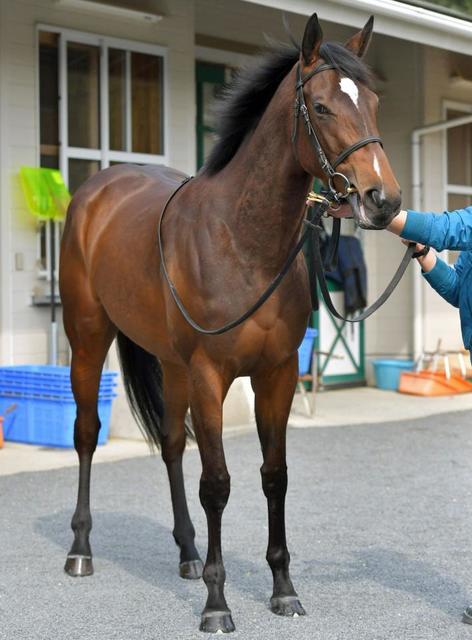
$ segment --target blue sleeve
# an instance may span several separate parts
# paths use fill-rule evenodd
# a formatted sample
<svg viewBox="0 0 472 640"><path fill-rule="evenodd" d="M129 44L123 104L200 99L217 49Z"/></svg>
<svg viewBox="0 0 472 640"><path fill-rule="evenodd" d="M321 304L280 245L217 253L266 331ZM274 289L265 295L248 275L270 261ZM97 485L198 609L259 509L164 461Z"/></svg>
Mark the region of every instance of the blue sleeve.
<svg viewBox="0 0 472 640"><path fill-rule="evenodd" d="M408 210L406 222L401 234L403 238L416 242L434 247L438 252L445 249L456 250L472 250L472 206L464 209L441 214L429 213L422 213Z"/></svg>
<svg viewBox="0 0 472 640"><path fill-rule="evenodd" d="M459 297L460 281L463 269L463 265L466 254L462 252L455 265L451 267L438 257L434 267L429 273L423 273L424 278L445 300L455 307L459 307Z"/></svg>

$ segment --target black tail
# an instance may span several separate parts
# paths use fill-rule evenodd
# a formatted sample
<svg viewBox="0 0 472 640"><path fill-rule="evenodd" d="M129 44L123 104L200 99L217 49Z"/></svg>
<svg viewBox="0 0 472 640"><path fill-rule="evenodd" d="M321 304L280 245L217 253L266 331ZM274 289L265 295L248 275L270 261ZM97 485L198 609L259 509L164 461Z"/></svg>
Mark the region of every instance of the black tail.
<svg viewBox="0 0 472 640"><path fill-rule="evenodd" d="M131 411L150 446L156 445L159 449L164 434L162 430L164 412L162 368L157 358L134 343L122 333L118 332L117 339L119 359L122 371L123 381Z"/></svg>
<svg viewBox="0 0 472 640"><path fill-rule="evenodd" d="M150 445L159 448L163 438L166 434L163 430L164 404L163 391L163 378L161 365L156 357L140 347L119 331L117 335L118 352L122 373L124 386L132 413L136 420L144 436ZM185 430L188 437L195 438L189 414L185 421Z"/></svg>

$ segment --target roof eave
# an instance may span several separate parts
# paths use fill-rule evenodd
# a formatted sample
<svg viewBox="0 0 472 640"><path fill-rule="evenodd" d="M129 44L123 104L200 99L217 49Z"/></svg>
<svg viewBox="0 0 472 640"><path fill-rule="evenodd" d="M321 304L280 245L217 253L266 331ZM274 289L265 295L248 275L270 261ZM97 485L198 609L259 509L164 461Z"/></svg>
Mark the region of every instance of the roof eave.
<svg viewBox="0 0 472 640"><path fill-rule="evenodd" d="M450 15L395 0L325 0L315 7L320 18L328 21L357 27L362 25L371 14L375 16L375 32L422 44L458 52L472 56L472 22ZM313 0L243 0L245 1L303 15L312 15L314 8Z"/></svg>

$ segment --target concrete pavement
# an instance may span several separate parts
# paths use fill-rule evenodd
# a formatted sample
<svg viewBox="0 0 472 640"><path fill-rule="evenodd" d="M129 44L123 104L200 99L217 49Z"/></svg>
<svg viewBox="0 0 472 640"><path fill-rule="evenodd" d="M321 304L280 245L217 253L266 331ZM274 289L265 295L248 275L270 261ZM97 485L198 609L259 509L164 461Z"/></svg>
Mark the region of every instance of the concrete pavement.
<svg viewBox="0 0 472 640"><path fill-rule="evenodd" d="M288 540L292 556L292 577L308 615L297 619L277 618L267 608L272 579L264 558L267 534L265 501L260 488L260 449L254 430L226 440L225 447L233 489L223 520L223 544L227 573L227 597L238 630L232 637L247 640L470 640L472 628L461 624L461 611L472 599L472 560L470 537L472 526L472 432L468 412L436 415L425 419L344 427L288 430L289 487L287 503ZM68 525L76 497L76 468L68 468L0 477L0 525L2 548L0 567L0 640L184 640L205 637L196 630L206 593L202 582L184 582L177 576L177 552L171 536L172 524L169 494L164 466L158 459L144 457L95 465L92 498L94 521L92 536L96 572L93 577L75 580L64 575L61 568L72 537ZM189 503L202 555L206 547L205 519L198 500L199 457L197 450L189 450L185 462Z"/></svg>
<svg viewBox="0 0 472 640"><path fill-rule="evenodd" d="M472 393L447 397L427 398L410 396L366 387L319 392L316 397L316 413L310 418L303 413L303 406L297 393L289 425L296 428L319 427L329 427L375 423L383 416L390 421L403 421L427 416L468 410L472 412ZM74 450L55 449L7 442L4 449L0 451L0 476L14 473L45 470L77 465L77 457ZM97 448L93 464L149 456L149 449L142 439L136 440L113 438L105 446ZM225 426L224 434L226 438L234 436L254 428L253 424ZM191 448L197 446L190 442L188 446ZM137 427L135 433L139 436Z"/></svg>

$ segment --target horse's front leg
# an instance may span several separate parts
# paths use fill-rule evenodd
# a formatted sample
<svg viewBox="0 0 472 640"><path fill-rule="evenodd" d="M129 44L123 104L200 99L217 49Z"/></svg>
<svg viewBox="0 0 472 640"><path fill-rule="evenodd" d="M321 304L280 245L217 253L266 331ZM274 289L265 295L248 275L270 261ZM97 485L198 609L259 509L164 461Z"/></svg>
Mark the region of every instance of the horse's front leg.
<svg viewBox="0 0 472 640"><path fill-rule="evenodd" d="M224 595L225 571L222 558L221 539L221 518L230 494L230 478L226 465L222 440L222 404L229 385L225 384L220 374L207 364L203 363L192 371L190 386L190 405L193 423L202 462L202 473L200 483L200 500L207 518L208 534L208 552L202 576L208 591L208 598L201 618L200 631L213 633L234 631L235 627Z"/></svg>
<svg viewBox="0 0 472 640"><path fill-rule="evenodd" d="M295 354L279 368L252 377L252 383L255 394L256 421L263 454L263 463L261 470L263 492L267 499L269 523L269 537L266 557L273 574L273 594L271 600L271 608L274 613L286 616L301 615L305 614L289 575L290 556L287 548L285 528L285 499L287 487L286 448L286 427L298 376L298 363L297 354Z"/></svg>

